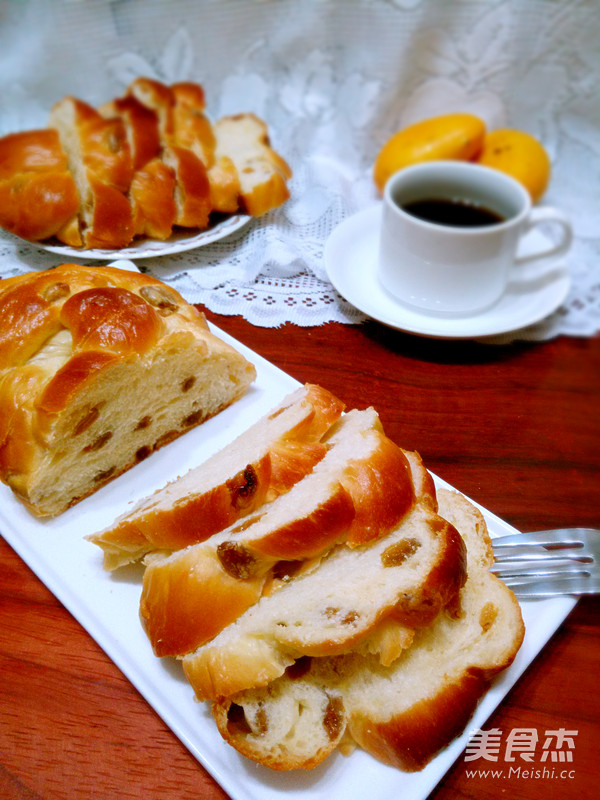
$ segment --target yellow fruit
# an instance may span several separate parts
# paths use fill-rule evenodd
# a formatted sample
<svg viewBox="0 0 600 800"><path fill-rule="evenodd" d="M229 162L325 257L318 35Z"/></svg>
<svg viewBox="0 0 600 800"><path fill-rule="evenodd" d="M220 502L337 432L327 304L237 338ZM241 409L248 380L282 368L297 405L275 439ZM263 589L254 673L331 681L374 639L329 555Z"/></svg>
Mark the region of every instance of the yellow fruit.
<svg viewBox="0 0 600 800"><path fill-rule="evenodd" d="M375 161L373 177L376 184L381 193L390 176L400 169L419 162L437 160L470 160L476 157L481 150L486 131L485 123L475 115L464 113L453 113L423 120L401 130L392 136L381 149Z"/></svg>
<svg viewBox="0 0 600 800"><path fill-rule="evenodd" d="M548 154L540 142L530 134L517 130L504 129L491 132L485 137L482 150L478 157L477 162L508 174L523 184L529 192L533 202L537 201L544 193L550 180L551 172L551 164Z"/></svg>

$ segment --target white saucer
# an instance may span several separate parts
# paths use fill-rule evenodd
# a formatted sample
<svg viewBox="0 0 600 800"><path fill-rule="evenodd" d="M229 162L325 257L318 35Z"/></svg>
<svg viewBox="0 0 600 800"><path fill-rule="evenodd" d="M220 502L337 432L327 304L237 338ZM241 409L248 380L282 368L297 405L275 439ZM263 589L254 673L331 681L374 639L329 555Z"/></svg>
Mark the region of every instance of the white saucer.
<svg viewBox="0 0 600 800"><path fill-rule="evenodd" d="M476 315L450 318L428 313L402 305L380 285L377 273L378 242L382 207L380 203L356 214L342 222L333 232L327 241L324 254L326 271L335 289L347 300L366 315L392 328L428 337L457 339L492 336L517 330L541 320L557 309L565 298L570 287L570 276L564 259L549 259L520 267L523 280L511 282L505 293L494 306ZM520 256L542 248L548 240L537 229L524 236Z"/></svg>
<svg viewBox="0 0 600 800"><path fill-rule="evenodd" d="M136 240L134 244L121 250L107 249L91 249L75 248L62 245L49 245L38 242L27 242L52 253L78 258L105 260L109 258L134 259L142 259L161 256L167 256L197 248L216 242L238 230L250 222L251 217L246 215L233 215L205 230L192 232L188 231L181 231L174 234L166 241L143 238Z"/></svg>

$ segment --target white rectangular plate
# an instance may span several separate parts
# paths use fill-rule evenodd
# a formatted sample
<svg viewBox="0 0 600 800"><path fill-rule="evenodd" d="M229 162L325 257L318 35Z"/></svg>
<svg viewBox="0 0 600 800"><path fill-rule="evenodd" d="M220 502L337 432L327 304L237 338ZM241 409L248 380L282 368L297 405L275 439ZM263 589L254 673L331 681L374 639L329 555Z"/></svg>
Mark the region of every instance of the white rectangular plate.
<svg viewBox="0 0 600 800"><path fill-rule="evenodd" d="M336 754L315 770L277 773L247 761L220 738L207 706L194 702L192 691L175 661L156 658L139 623L138 606L141 588L140 569L126 569L110 575L102 569L101 551L82 537L105 527L133 503L205 460L273 407L298 385L295 380L221 331L213 328L217 335L229 342L257 366L258 379L245 397L230 408L164 448L53 521L37 521L16 501L6 486L0 486L0 532L19 555L91 635L172 730L234 800L306 800L310 798L357 800L372 796L382 800L426 798L465 747L470 729L484 727L488 717L573 608L575 600L564 598L522 604L526 630L525 641L512 667L497 679L480 704L466 731L419 773L407 774L381 764L360 750L347 757ZM515 529L482 508L492 536L514 533ZM436 478L436 484L450 488L446 483Z"/></svg>

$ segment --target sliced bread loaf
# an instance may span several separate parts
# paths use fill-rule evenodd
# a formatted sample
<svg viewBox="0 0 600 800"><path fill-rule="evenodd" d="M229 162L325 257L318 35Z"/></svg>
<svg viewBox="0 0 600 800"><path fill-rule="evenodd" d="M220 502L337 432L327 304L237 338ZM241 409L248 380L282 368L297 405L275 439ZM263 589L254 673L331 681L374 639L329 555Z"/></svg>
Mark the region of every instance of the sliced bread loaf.
<svg viewBox="0 0 600 800"><path fill-rule="evenodd" d="M184 655L205 643L257 601L272 581L273 574L280 562L302 562L322 555L339 542L346 541L351 547L378 538L391 530L412 507L415 498L409 463L402 451L383 434L378 416L372 408L364 411L353 410L340 419L323 440L329 450L312 471L284 495L204 542L179 551L167 557L156 557L150 560L144 575L141 603L142 620L157 655Z"/></svg>
<svg viewBox="0 0 600 800"><path fill-rule="evenodd" d="M174 193L175 213L173 224L181 227L205 229L208 225L212 207L207 167L203 159L211 163L212 130L204 116L204 92L200 86L193 84L176 84L172 87L148 78L138 78L131 83L127 91L127 97L132 97L149 111L156 115L161 149L160 158L174 175ZM157 185L164 190L166 184L164 180ZM141 194L139 185L136 193ZM154 166L153 174L158 170Z"/></svg>
<svg viewBox="0 0 600 800"><path fill-rule="evenodd" d="M343 411L343 404L330 393L318 386L307 384L289 395L271 411L232 442L201 465L138 503L129 511L117 518L111 527L88 538L103 549L105 568L110 570L139 559L153 550L176 550L207 539L286 491L306 474L325 454L328 448L320 440Z"/></svg>
<svg viewBox="0 0 600 800"><path fill-rule="evenodd" d="M493 677L512 663L525 634L519 605L511 591L488 571L494 559L483 516L458 493L439 491L440 514L459 530L467 546L468 578L460 596L460 614L441 613L430 626L416 631L413 643L389 666L383 666L376 657L353 654L335 657L300 659L280 678L262 688L244 691L214 702L212 711L222 736L242 754L273 769L314 768L339 746L347 746L349 738L381 761L409 771L420 770L464 728Z"/></svg>
<svg viewBox="0 0 600 800"><path fill-rule="evenodd" d="M443 608L456 602L458 593L466 577L464 544L455 529L423 503L417 501L394 531L371 543L352 549L345 546L336 547L311 573L292 579L275 593L262 599L209 643L183 658L183 668L199 700L216 699L242 690L266 685L284 673L285 669L303 656L321 657L351 652L360 646L379 655L387 663L395 659L412 640L412 630L430 624ZM388 619L393 619L394 626L386 626L385 636L374 636L371 642L366 641ZM388 637L399 622L404 635L392 645Z"/></svg>

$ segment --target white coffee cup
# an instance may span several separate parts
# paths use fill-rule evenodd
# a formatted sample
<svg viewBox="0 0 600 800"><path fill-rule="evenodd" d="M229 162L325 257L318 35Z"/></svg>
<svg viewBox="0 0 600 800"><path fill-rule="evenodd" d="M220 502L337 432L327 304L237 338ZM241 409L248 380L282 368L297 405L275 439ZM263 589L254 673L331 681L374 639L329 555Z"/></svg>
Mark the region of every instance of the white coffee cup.
<svg viewBox="0 0 600 800"><path fill-rule="evenodd" d="M528 191L516 180L502 172L470 162L450 161L436 161L417 164L399 171L390 178L385 186L379 255L379 279L384 288L402 303L430 312L448 316L476 314L492 306L505 292L512 277L517 277L523 262L557 257L568 252L573 236L570 222L562 212L552 207L533 207ZM440 202L445 215L448 204L457 202L494 213L483 225L466 227L419 218L406 210L407 205L432 200L439 211ZM557 223L561 231L560 241L524 257L517 256L519 244L523 236L535 226L547 222Z"/></svg>

